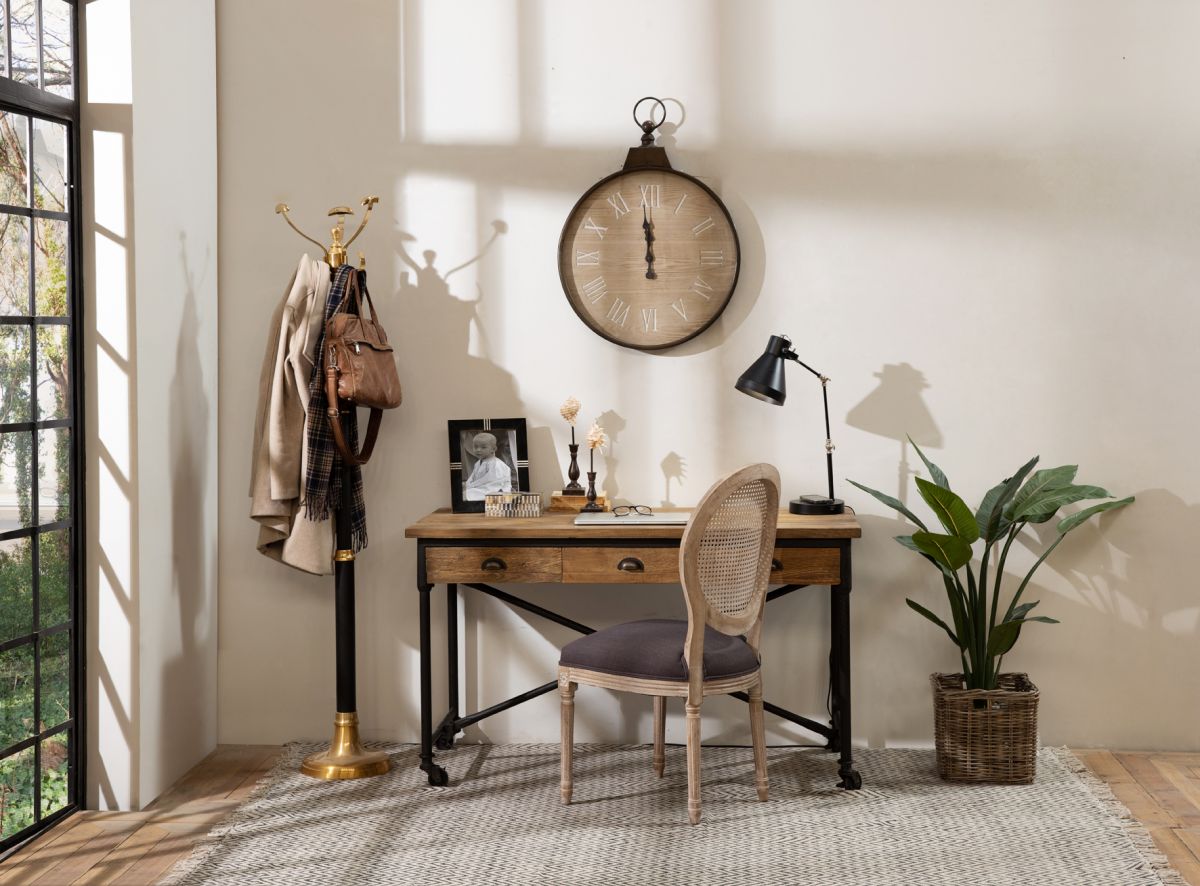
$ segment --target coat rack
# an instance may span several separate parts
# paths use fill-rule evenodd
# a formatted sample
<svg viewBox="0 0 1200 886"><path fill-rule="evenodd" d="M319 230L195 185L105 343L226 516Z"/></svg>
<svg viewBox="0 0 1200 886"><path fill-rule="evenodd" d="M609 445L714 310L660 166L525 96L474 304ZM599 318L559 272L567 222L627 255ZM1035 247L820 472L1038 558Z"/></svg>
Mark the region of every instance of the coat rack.
<svg viewBox="0 0 1200 886"><path fill-rule="evenodd" d="M328 780L358 779L383 774L390 769L387 753L366 751L360 744L356 700L356 659L355 654L354 555L351 539L350 495L344 491L335 517L336 549L334 554L336 663L336 707L333 736L328 749L308 756L302 761L301 772L311 777ZM305 234L290 220L288 204L278 203L274 209L297 234L322 249L324 259L333 269L346 263L349 247L366 226L373 208L380 200L376 195L362 198L361 204L365 209L363 218L350 238L344 241L346 217L355 214L349 206L335 206L327 214L338 219L330 233L332 242L328 247ZM338 406L343 417L356 407L350 402L342 401ZM366 262L360 252L360 268Z"/></svg>

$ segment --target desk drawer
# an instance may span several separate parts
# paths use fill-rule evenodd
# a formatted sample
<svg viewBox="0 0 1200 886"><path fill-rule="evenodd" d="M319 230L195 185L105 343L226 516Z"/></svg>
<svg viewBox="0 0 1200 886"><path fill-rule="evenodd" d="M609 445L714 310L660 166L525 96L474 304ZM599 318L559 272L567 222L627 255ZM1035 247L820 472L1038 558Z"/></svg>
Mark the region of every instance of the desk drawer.
<svg viewBox="0 0 1200 886"><path fill-rule="evenodd" d="M556 547L427 547L426 552L426 575L429 583L508 582L558 582L562 580L562 551Z"/></svg>
<svg viewBox="0 0 1200 886"><path fill-rule="evenodd" d="M774 560L782 568L776 569L773 564L770 581L774 584L804 584L831 585L839 583L841 579L840 549L833 547L795 547L787 548L775 547Z"/></svg>
<svg viewBox="0 0 1200 886"><path fill-rule="evenodd" d="M565 547L562 553L562 581L568 583L679 583L679 551L677 547L615 547Z"/></svg>

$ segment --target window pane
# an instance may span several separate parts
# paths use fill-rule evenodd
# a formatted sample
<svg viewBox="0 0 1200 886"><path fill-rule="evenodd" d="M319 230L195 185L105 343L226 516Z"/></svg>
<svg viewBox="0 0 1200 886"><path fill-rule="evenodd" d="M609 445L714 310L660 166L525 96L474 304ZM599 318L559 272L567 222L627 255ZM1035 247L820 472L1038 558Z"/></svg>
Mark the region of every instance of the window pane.
<svg viewBox="0 0 1200 886"><path fill-rule="evenodd" d="M30 747L18 754L0 760L0 807L3 811L0 815L0 838L5 838L33 824L34 820L33 800L34 748Z"/></svg>
<svg viewBox="0 0 1200 886"><path fill-rule="evenodd" d="M67 134L66 125L36 118L33 122L34 207L56 211L66 211L67 155L66 139Z"/></svg>
<svg viewBox="0 0 1200 886"><path fill-rule="evenodd" d="M0 653L0 680L5 689L5 693L0 693L0 749L6 748L30 736L33 732L34 717L33 706L33 678L34 666L33 653L34 647L32 643L27 643Z"/></svg>
<svg viewBox="0 0 1200 886"><path fill-rule="evenodd" d="M65 0L42 0L43 14L43 64L44 88L53 93L69 98L73 95L72 90L71 5Z"/></svg>
<svg viewBox="0 0 1200 886"><path fill-rule="evenodd" d="M64 529L42 534L38 537L39 551L39 585L38 589L40 622L40 628L47 629L68 621L71 615L70 594L70 565L69 530Z"/></svg>
<svg viewBox="0 0 1200 886"><path fill-rule="evenodd" d="M69 418L70 413L70 379L69 328L62 325L47 325L37 327L38 373L38 421L45 421Z"/></svg>
<svg viewBox="0 0 1200 886"><path fill-rule="evenodd" d="M11 4L11 29L12 79L38 86L38 29L36 0L14 0Z"/></svg>
<svg viewBox="0 0 1200 886"><path fill-rule="evenodd" d="M41 726L38 731L46 731L70 718L70 632L64 631L41 637L40 676L41 680L40 711Z"/></svg>
<svg viewBox="0 0 1200 886"><path fill-rule="evenodd" d="M35 252L34 257L36 268L35 290L36 296L36 312L38 316L66 316L68 303L67 294L68 256L67 248L68 226L67 221L38 218L34 220L35 226Z"/></svg>
<svg viewBox="0 0 1200 886"><path fill-rule="evenodd" d="M41 816L45 817L63 808L70 802L69 791L69 730L44 740L41 749Z"/></svg>
<svg viewBox="0 0 1200 886"><path fill-rule="evenodd" d="M20 538L0 542L0 643L29 634L33 631L32 606L32 543L30 538Z"/></svg>
<svg viewBox="0 0 1200 886"><path fill-rule="evenodd" d="M0 203L18 206L28 206L26 182L27 170L27 161L28 118L24 116L0 111Z"/></svg>
<svg viewBox="0 0 1200 886"><path fill-rule="evenodd" d="M29 219L21 216L0 213L0 315L30 315L29 289Z"/></svg>
<svg viewBox="0 0 1200 886"><path fill-rule="evenodd" d="M60 428L39 431L39 474L38 491L39 525L69 519L70 513L70 429Z"/></svg>
<svg viewBox="0 0 1200 886"><path fill-rule="evenodd" d="M31 526L32 432L23 431L0 434L0 532Z"/></svg>
<svg viewBox="0 0 1200 886"><path fill-rule="evenodd" d="M26 326L0 325L0 423L31 422L30 397L30 328Z"/></svg>

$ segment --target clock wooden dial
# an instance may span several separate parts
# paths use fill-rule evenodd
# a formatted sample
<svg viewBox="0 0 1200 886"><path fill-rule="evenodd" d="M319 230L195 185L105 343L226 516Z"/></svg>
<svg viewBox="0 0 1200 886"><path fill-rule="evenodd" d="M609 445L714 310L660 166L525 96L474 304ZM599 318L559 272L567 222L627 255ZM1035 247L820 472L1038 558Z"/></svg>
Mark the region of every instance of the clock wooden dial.
<svg viewBox="0 0 1200 886"><path fill-rule="evenodd" d="M567 298L578 315L594 332L620 345L645 350L669 348L696 336L714 322L726 306L737 282L740 257L738 239L726 208L710 189L689 175L664 167L625 170L603 179L583 195L566 221L559 244L559 272Z"/></svg>

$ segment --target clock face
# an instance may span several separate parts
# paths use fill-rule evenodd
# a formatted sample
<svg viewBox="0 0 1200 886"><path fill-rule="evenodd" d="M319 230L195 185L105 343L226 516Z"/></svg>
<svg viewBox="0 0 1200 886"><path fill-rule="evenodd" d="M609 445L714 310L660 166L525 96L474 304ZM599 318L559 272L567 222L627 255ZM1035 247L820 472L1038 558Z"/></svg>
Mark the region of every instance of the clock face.
<svg viewBox="0 0 1200 886"><path fill-rule="evenodd" d="M725 308L737 281L740 254L737 237L726 208L711 190L692 177L663 167L620 172L599 182L581 198L565 224L559 246L559 272L568 300L581 319L594 331L617 344L645 350L665 349L694 337L710 325Z"/></svg>

